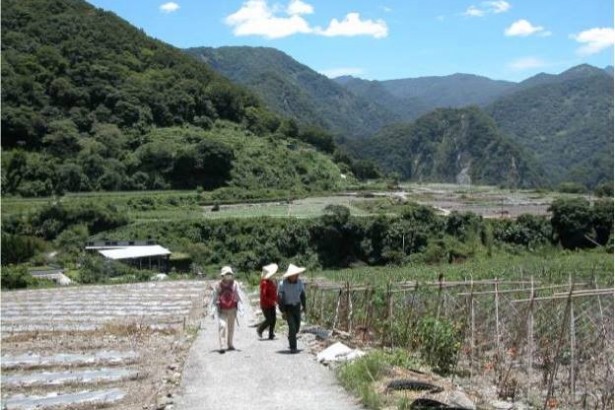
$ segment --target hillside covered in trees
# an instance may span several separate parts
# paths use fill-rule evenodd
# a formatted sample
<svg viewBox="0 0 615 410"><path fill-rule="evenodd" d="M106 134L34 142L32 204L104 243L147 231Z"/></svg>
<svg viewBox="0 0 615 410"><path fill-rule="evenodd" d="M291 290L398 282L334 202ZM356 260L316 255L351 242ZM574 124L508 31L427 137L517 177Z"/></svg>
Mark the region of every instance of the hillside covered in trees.
<svg viewBox="0 0 615 410"><path fill-rule="evenodd" d="M532 161L531 156L500 133L492 119L477 107L459 109L440 109L423 116L413 123L394 125L385 128L365 142L349 141L348 145L357 156L374 160L385 171L398 173L402 179L427 182L479 183L512 187L535 187L545 184L541 169Z"/></svg>
<svg viewBox="0 0 615 410"><path fill-rule="evenodd" d="M254 183L259 187L320 189L333 186L340 170L326 157L295 138L313 139L313 135L301 133L293 122L270 112L252 92L234 84L176 48L151 38L112 13L97 9L82 0L8 0L2 2L2 193L38 196L55 193L100 190L128 190L201 187L208 189L229 185L244 186ZM259 175L270 176L259 180Z"/></svg>
<svg viewBox="0 0 615 410"><path fill-rule="evenodd" d="M260 47L222 47L218 48L200 47L185 50L188 54L205 63L236 83L247 86L261 97L268 107L280 114L293 118L300 124L318 126L336 134L348 137L366 137L386 125L399 119L395 114L366 99L356 96L341 86L276 49Z"/></svg>
<svg viewBox="0 0 615 410"><path fill-rule="evenodd" d="M556 76L540 75L529 79L519 84L518 91L501 98L485 109L496 121L498 127L517 143L535 154L536 158L544 167L548 180L553 184L572 182L592 187L613 181L613 77L603 70L587 65L581 65Z"/></svg>
<svg viewBox="0 0 615 410"><path fill-rule="evenodd" d="M613 102L612 69L602 69L586 65L575 67L560 74L540 74L519 83L500 81L469 74L460 74L381 81L369 81L348 76L330 80L275 49L255 47L204 48L185 50L201 61L210 64L212 68L255 91L271 109L289 116L301 124L316 124L335 134L340 142L349 152L359 154L364 160L377 162L386 170L414 180L419 175L411 172L401 163L408 163L409 159L400 160L401 154L412 151L401 136L407 133L390 131L413 129L409 123L439 108L461 108L476 105L495 120L493 134L508 147L516 146L518 151L509 157L520 157L531 172L524 174L520 183L524 185L554 187L567 181L593 188L604 183L612 184L613 164ZM439 160L412 153L413 161L427 161L415 168L427 169ZM442 134L432 134L435 141L457 132L440 127ZM509 181L490 179L493 183L506 185ZM493 144L474 147L476 153ZM439 173L430 174L430 179L438 180ZM384 134L388 142L380 146ZM386 153L394 145L395 151ZM401 140L394 141L396 134ZM392 161L383 158L398 158Z"/></svg>

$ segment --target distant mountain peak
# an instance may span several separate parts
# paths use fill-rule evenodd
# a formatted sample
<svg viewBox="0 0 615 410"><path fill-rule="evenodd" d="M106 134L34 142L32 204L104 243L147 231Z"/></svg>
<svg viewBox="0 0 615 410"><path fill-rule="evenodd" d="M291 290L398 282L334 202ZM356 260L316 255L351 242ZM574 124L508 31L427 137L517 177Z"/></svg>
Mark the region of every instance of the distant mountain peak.
<svg viewBox="0 0 615 410"><path fill-rule="evenodd" d="M332 80L339 84L343 85L349 82L356 80L360 80L360 78L355 77L351 75L344 75L333 78Z"/></svg>
<svg viewBox="0 0 615 410"><path fill-rule="evenodd" d="M587 64L580 64L569 69L561 73L560 76L567 79L574 78L597 75L604 75L605 71L597 67Z"/></svg>

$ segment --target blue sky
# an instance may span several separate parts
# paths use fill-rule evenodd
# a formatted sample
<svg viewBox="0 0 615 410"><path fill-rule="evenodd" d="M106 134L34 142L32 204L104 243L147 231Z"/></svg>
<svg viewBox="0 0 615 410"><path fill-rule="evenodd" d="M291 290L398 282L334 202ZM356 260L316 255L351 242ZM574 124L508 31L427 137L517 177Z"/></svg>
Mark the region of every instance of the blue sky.
<svg viewBox="0 0 615 410"><path fill-rule="evenodd" d="M380 80L460 73L470 73L503 80L520 81L540 72L559 73L575 65L586 63L601 67L612 65L615 36L613 29L613 0L373 0L175 0L171 1L131 0L87 0L93 5L115 13L152 36L180 48L203 46L213 47L239 45L274 47L313 69L331 77L346 74L368 79Z"/></svg>

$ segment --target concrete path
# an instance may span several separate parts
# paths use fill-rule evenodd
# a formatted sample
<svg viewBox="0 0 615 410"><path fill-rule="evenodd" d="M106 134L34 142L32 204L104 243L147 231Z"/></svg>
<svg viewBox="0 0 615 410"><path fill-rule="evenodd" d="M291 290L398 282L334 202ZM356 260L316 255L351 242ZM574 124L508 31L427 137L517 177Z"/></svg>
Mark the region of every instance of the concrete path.
<svg viewBox="0 0 615 410"><path fill-rule="evenodd" d="M363 408L338 385L332 371L317 363L314 356L308 352L300 339L298 345L301 352L293 355L288 353L288 342L285 334L277 329L277 339L271 341L267 339L259 340L254 326L256 319L253 311L248 305L244 317L239 317L240 327L235 330L234 344L237 350L219 354L216 322L208 316L203 321L203 325L192 347L185 364L180 392L175 401L177 410L219 410L223 409L246 410L328 410L359 409Z"/></svg>

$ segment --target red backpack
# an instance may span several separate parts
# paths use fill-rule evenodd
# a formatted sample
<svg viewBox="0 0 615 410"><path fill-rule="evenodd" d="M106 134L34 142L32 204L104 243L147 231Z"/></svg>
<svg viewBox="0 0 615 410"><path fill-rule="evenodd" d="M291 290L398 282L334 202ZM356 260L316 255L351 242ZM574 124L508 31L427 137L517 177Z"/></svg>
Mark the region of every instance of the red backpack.
<svg viewBox="0 0 615 410"><path fill-rule="evenodd" d="M237 300L235 296L235 285L234 281L227 285L223 284L225 283L220 283L220 287L218 295L218 307L221 309L233 309L237 307Z"/></svg>

